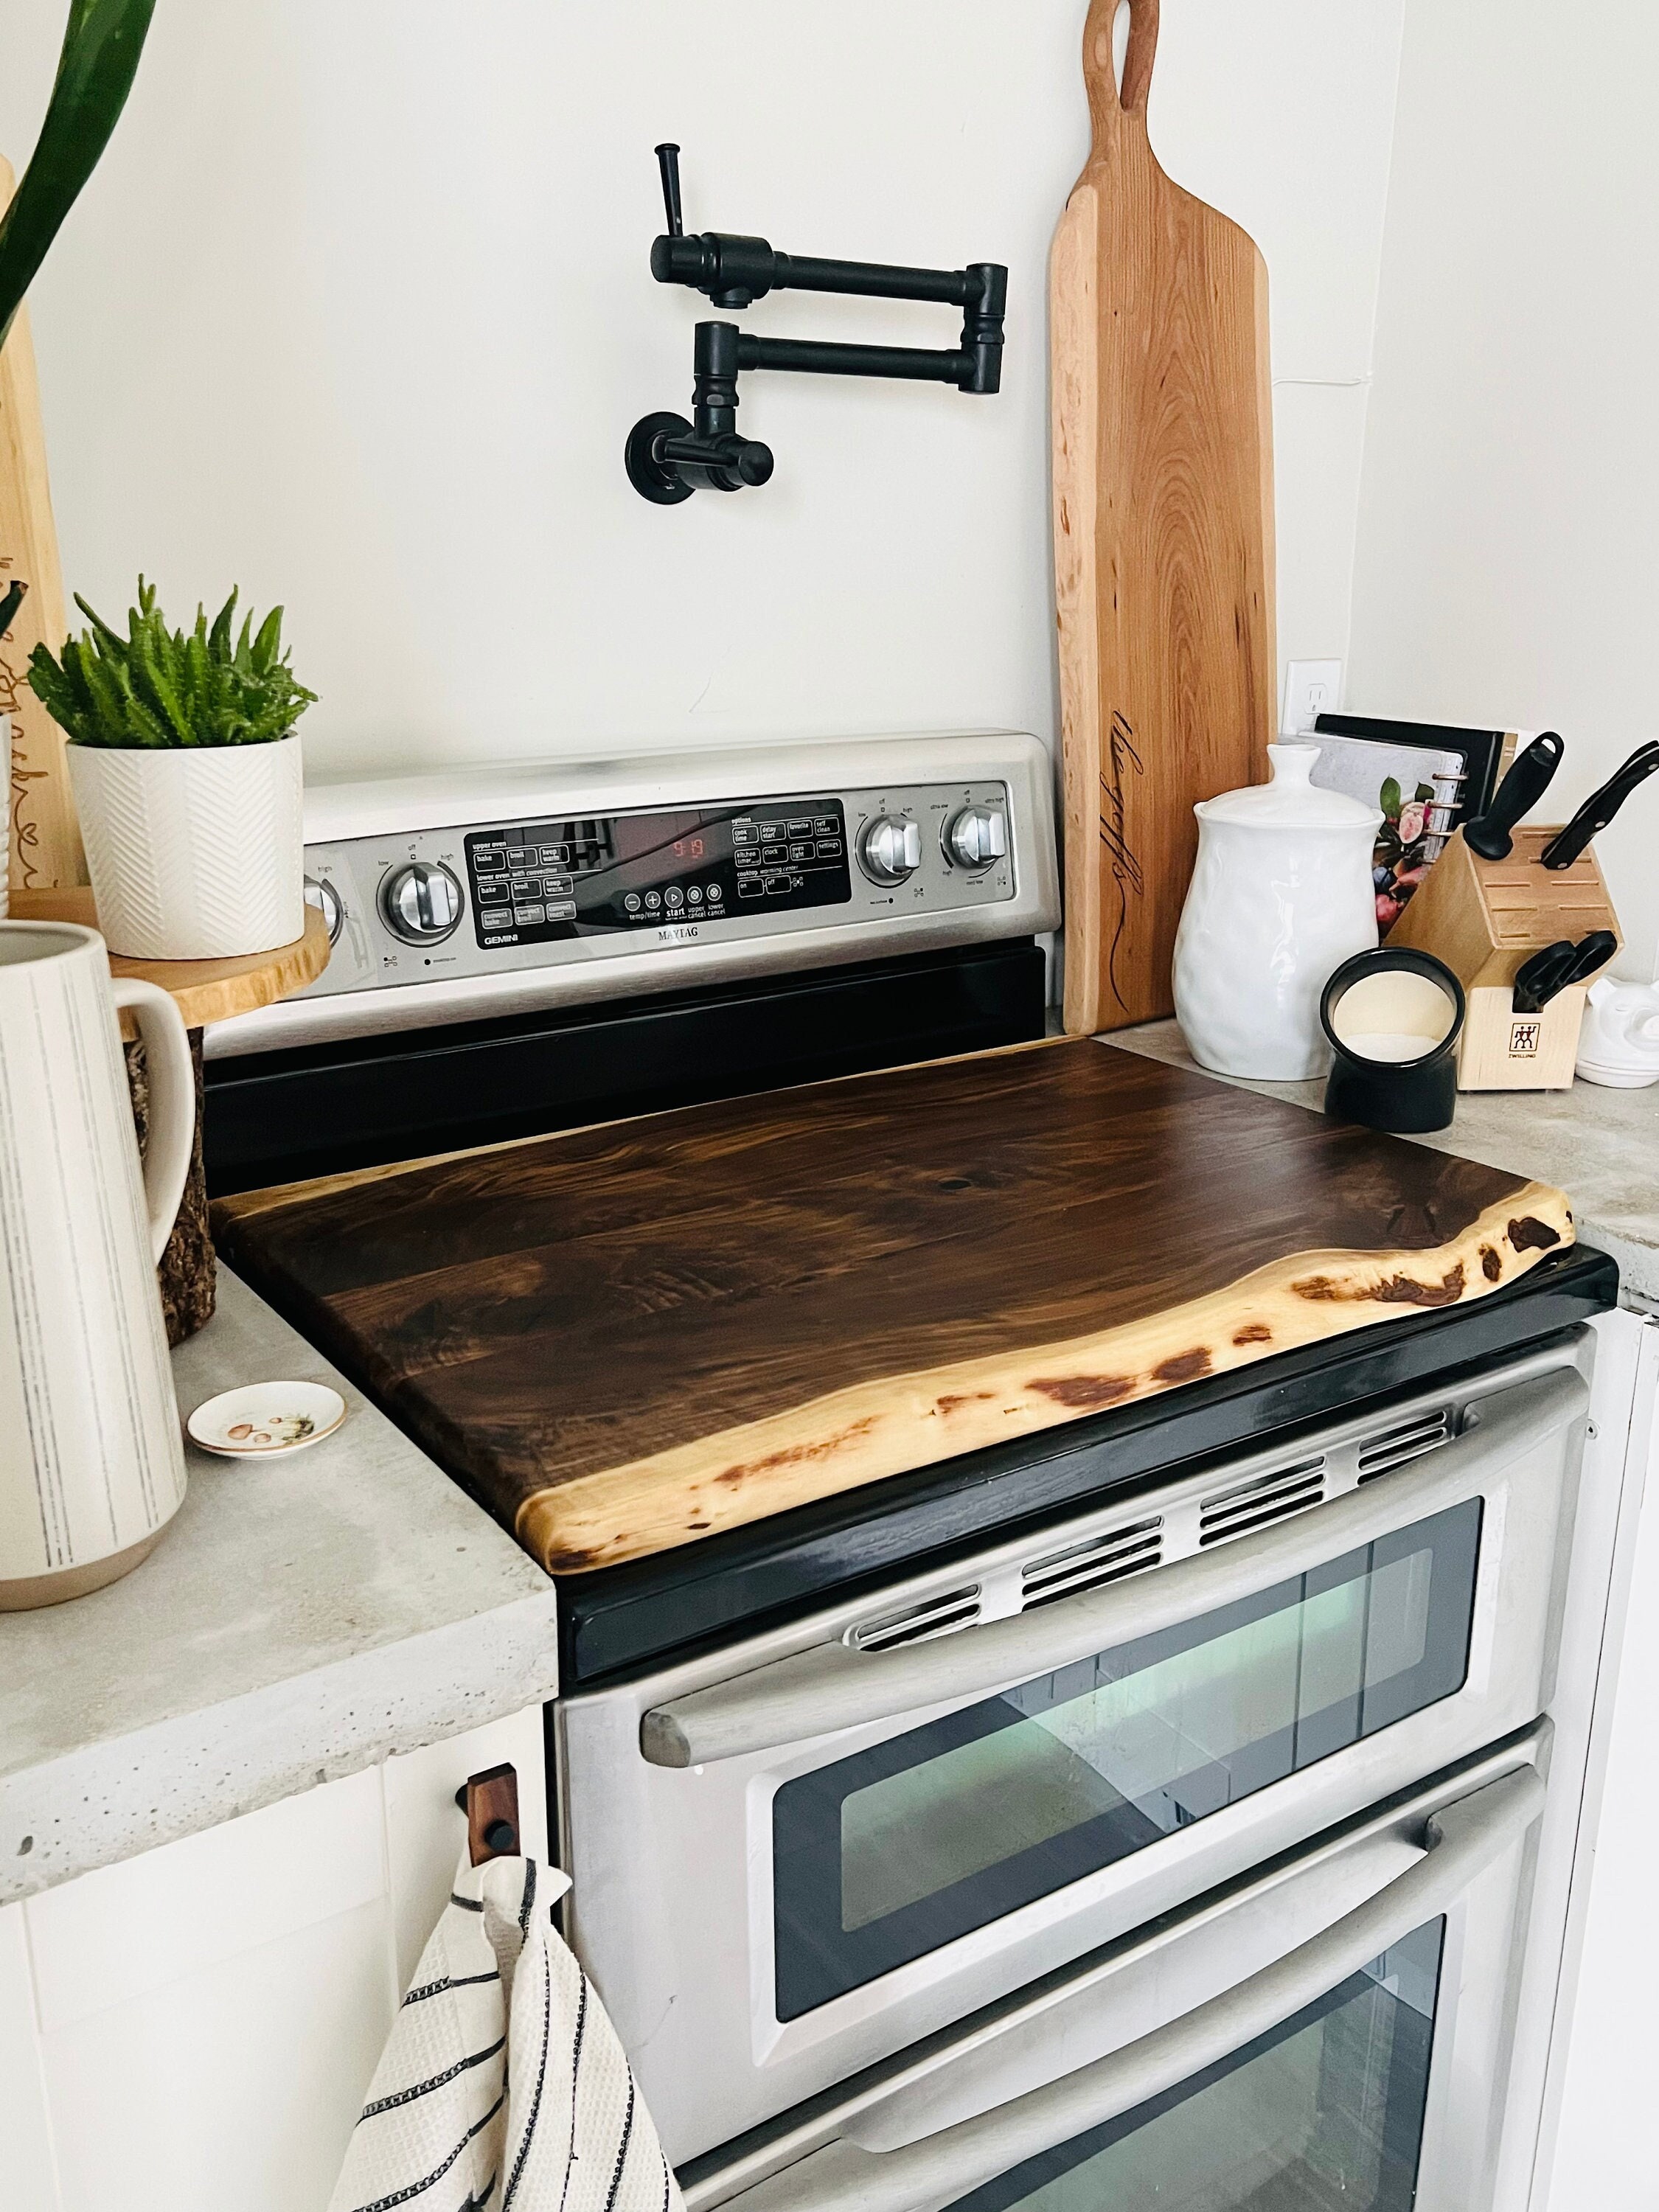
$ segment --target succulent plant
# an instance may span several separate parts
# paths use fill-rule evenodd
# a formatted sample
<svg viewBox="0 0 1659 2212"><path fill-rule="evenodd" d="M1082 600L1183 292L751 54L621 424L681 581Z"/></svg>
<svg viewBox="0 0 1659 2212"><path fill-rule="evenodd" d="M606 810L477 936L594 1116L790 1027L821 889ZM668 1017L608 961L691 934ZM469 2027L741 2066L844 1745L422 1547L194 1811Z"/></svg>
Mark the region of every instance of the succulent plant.
<svg viewBox="0 0 1659 2212"><path fill-rule="evenodd" d="M210 626L200 606L192 631L171 631L156 604L156 590L140 576L137 605L130 611L126 636L113 629L77 593L76 600L93 627L65 642L58 657L40 644L31 657L29 681L37 696L76 744L118 748L216 747L272 742L283 737L316 696L296 682L281 644L282 607L274 608L255 632L251 614L236 636L232 632L239 592L235 588Z"/></svg>

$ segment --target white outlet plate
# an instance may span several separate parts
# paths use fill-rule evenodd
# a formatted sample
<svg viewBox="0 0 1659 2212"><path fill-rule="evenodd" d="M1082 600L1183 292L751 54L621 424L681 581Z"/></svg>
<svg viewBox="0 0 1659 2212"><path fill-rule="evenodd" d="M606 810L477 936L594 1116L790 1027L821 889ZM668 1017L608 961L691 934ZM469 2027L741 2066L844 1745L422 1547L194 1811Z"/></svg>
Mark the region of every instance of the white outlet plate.
<svg viewBox="0 0 1659 2212"><path fill-rule="evenodd" d="M1340 659L1291 661L1286 665L1281 727L1285 735L1303 735L1313 732L1316 718L1320 713L1338 711L1341 706L1343 664Z"/></svg>

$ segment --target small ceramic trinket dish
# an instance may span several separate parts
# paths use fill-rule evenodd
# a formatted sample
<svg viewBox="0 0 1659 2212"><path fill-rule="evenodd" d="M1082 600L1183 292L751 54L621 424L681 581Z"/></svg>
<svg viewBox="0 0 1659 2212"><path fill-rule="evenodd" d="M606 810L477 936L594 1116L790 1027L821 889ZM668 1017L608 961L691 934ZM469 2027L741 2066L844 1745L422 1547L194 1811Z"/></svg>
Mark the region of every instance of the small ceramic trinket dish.
<svg viewBox="0 0 1659 2212"><path fill-rule="evenodd" d="M191 1413L185 1426L191 1440L206 1451L232 1457L268 1457L293 1452L322 1440L339 1427L347 1414L344 1401L336 1390L318 1382L277 1381L236 1388L204 1401Z"/></svg>

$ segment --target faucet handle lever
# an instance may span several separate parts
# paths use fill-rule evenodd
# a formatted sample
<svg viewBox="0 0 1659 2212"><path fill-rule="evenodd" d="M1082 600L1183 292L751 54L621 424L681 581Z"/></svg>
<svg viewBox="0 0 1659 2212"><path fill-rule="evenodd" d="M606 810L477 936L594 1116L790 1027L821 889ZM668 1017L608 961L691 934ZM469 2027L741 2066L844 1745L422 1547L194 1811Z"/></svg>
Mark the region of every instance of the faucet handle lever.
<svg viewBox="0 0 1659 2212"><path fill-rule="evenodd" d="M668 235L677 239L684 235L678 160L680 147L672 142L657 145L654 150L659 165Z"/></svg>

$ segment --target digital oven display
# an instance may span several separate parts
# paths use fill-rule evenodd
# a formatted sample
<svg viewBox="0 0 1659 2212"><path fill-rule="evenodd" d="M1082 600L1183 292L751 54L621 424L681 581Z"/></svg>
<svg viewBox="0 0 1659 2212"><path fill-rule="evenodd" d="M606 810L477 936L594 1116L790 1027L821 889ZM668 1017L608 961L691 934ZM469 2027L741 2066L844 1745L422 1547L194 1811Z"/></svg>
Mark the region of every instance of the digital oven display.
<svg viewBox="0 0 1659 2212"><path fill-rule="evenodd" d="M728 808L648 812L578 820L545 820L471 832L465 839L475 933L480 946L517 946L603 933L655 931L848 902L851 897L843 809L838 799L791 799Z"/></svg>

